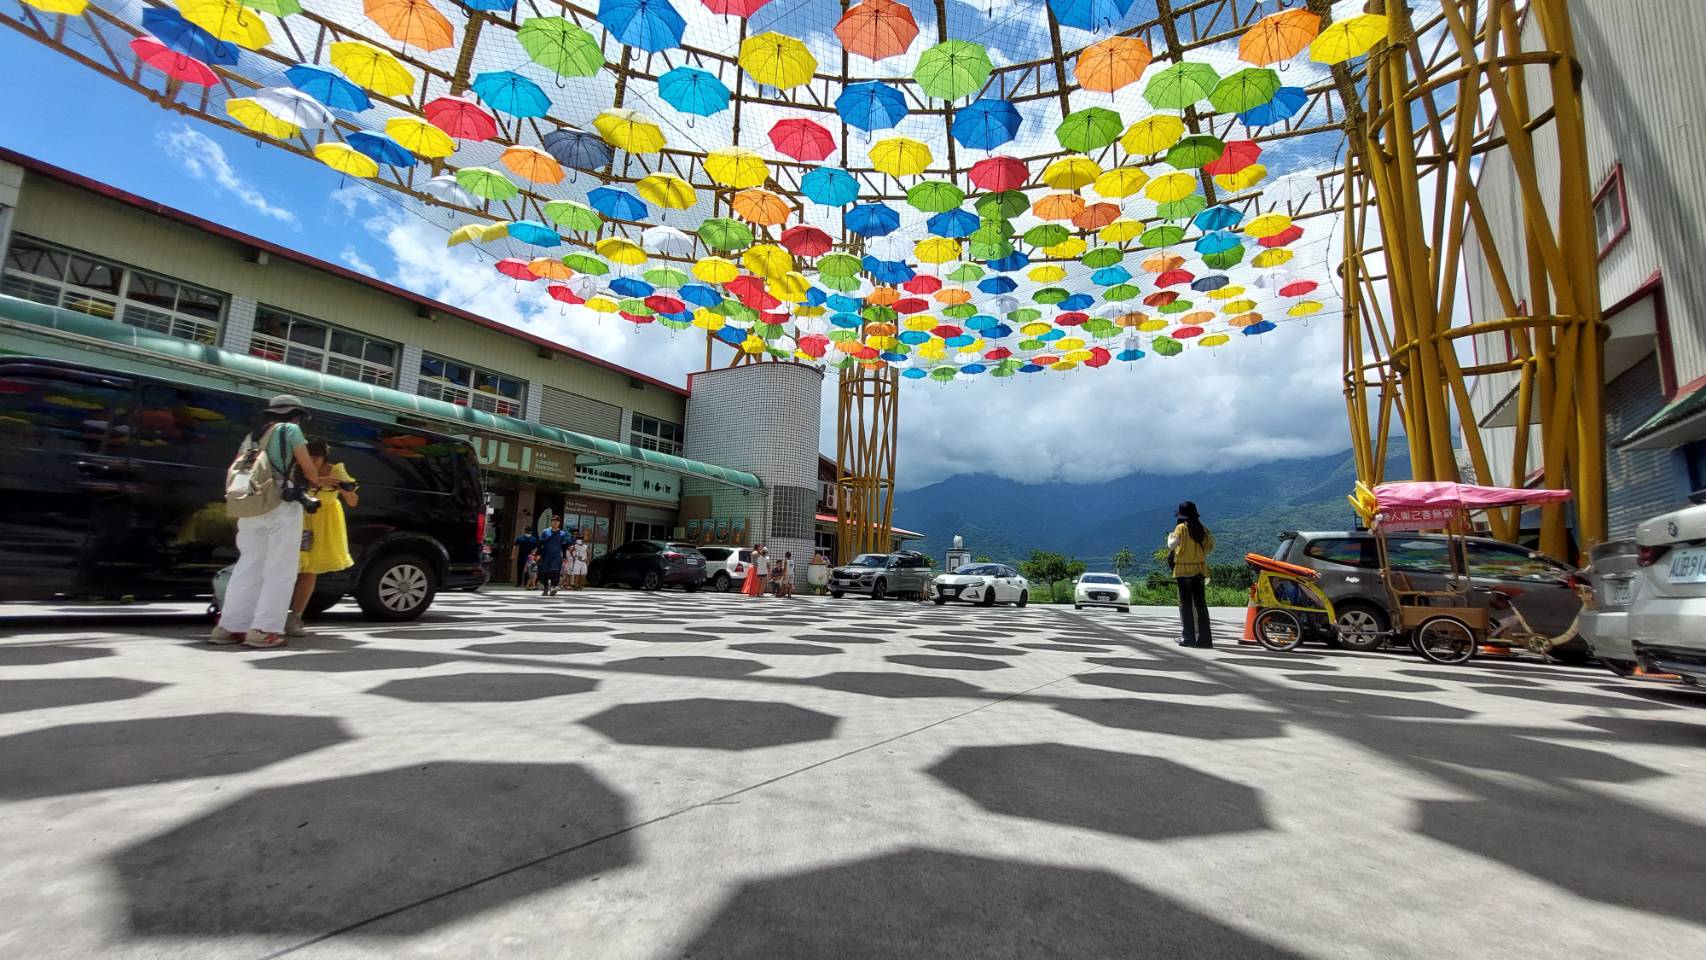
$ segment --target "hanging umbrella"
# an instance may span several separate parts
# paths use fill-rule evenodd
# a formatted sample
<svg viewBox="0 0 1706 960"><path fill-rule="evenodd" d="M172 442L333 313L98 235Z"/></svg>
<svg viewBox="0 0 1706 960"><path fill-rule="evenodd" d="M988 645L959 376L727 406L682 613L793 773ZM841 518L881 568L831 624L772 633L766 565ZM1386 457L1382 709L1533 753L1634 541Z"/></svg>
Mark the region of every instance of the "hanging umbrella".
<svg viewBox="0 0 1706 960"><path fill-rule="evenodd" d="M681 42L686 23L668 0L600 0L597 18L620 42L648 52L655 52L678 46Z"/></svg>
<svg viewBox="0 0 1706 960"><path fill-rule="evenodd" d="M704 168L708 176L716 183L737 189L760 186L770 178L771 170L762 157L752 150L740 147L730 146L711 151L704 160Z"/></svg>
<svg viewBox="0 0 1706 960"><path fill-rule="evenodd" d="M864 0L847 9L833 30L848 53L877 61L905 53L920 31L909 7L894 0Z"/></svg>
<svg viewBox="0 0 1706 960"><path fill-rule="evenodd" d="M1056 128L1056 137L1063 148L1080 153L1086 153L1101 149L1111 144L1120 137L1124 123L1116 112L1102 107L1090 107L1069 113Z"/></svg>
<svg viewBox="0 0 1706 960"><path fill-rule="evenodd" d="M233 0L178 0L179 11L185 20L201 28L217 40L228 41L251 50L263 50L271 41L270 34L260 16Z"/></svg>
<svg viewBox="0 0 1706 960"><path fill-rule="evenodd" d="M867 152L874 169L895 177L912 176L924 172L933 160L931 152L924 143L907 137L893 137L878 141Z"/></svg>
<svg viewBox="0 0 1706 960"><path fill-rule="evenodd" d="M1118 219L1121 211L1119 206L1111 203L1102 202L1087 205L1076 215L1071 218L1072 224L1082 230L1096 230Z"/></svg>
<svg viewBox="0 0 1706 960"><path fill-rule="evenodd" d="M251 98L281 120L294 126L307 130L330 128L334 121L333 115L318 101L300 90L282 87L262 89L253 94Z"/></svg>
<svg viewBox="0 0 1706 960"><path fill-rule="evenodd" d="M1273 322L1265 320L1261 320L1257 322L1243 327L1242 331L1243 335L1252 336L1263 334L1278 328Z"/></svg>
<svg viewBox="0 0 1706 960"><path fill-rule="evenodd" d="M349 146L378 163L384 165L404 167L416 164L416 157L398 142L387 136L367 131L360 131L349 134L346 140Z"/></svg>
<svg viewBox="0 0 1706 960"><path fill-rule="evenodd" d="M1227 231L1211 231L1200 237L1195 243L1194 248L1198 253L1206 256L1227 251L1239 246L1240 242L1237 236Z"/></svg>
<svg viewBox="0 0 1706 960"><path fill-rule="evenodd" d="M655 206L665 209L689 209L697 202L698 196L695 190L687 181L668 173L655 173L642 178L636 185L636 190L641 198Z"/></svg>
<svg viewBox="0 0 1706 960"><path fill-rule="evenodd" d="M386 120L385 135L403 149L416 156L432 158L439 158L451 155L455 149L455 144L445 132L420 118L407 116L399 116Z"/></svg>
<svg viewBox="0 0 1706 960"><path fill-rule="evenodd" d="M679 111L698 116L710 116L728 108L731 94L727 87L714 75L706 71L688 66L677 66L661 76L658 81L659 94L666 102Z"/></svg>
<svg viewBox="0 0 1706 960"><path fill-rule="evenodd" d="M905 98L899 90L877 81L865 81L846 85L835 101L836 110L846 123L861 130L872 131L894 127L909 114Z"/></svg>
<svg viewBox="0 0 1706 960"><path fill-rule="evenodd" d="M454 32L448 20L426 0L364 0L364 9L368 17L390 36L406 44L429 50L445 49L453 44Z"/></svg>
<svg viewBox="0 0 1706 960"><path fill-rule="evenodd" d="M586 254L570 254L562 257L562 262L579 273L591 276L602 276L608 274L610 269L606 263L596 257Z"/></svg>
<svg viewBox="0 0 1706 960"><path fill-rule="evenodd" d="M1150 181L1150 175L1138 167L1132 166L1117 167L1099 175L1094 181L1092 188L1100 195L1112 199L1122 199L1138 192Z"/></svg>
<svg viewBox="0 0 1706 960"><path fill-rule="evenodd" d="M548 70L565 77L593 77L605 64L605 59L596 38L588 31L561 17L533 17L523 21L515 36L531 60Z"/></svg>
<svg viewBox="0 0 1706 960"><path fill-rule="evenodd" d="M1144 98L1153 108L1165 110L1172 109L1183 110L1208 97L1219 81L1219 76L1212 66L1202 63L1180 61L1154 75L1145 86Z"/></svg>
<svg viewBox="0 0 1706 960"><path fill-rule="evenodd" d="M483 234L484 224L472 223L457 228L448 235L446 246L453 247L467 242L480 240Z"/></svg>
<svg viewBox="0 0 1706 960"><path fill-rule="evenodd" d="M1144 259L1140 264L1141 269L1151 273L1161 274L1171 270L1180 269L1184 263L1184 258L1176 254L1164 254L1152 255Z"/></svg>
<svg viewBox="0 0 1706 960"><path fill-rule="evenodd" d="M1239 58L1259 67L1291 59L1308 46L1319 34L1321 19L1319 15L1304 9L1298 8L1281 11L1264 17L1242 35L1239 42Z"/></svg>
<svg viewBox="0 0 1706 960"><path fill-rule="evenodd" d="M1255 163L1263 153L1260 145L1250 139L1225 142L1224 149L1219 158L1202 165L1203 171L1215 175L1230 174L1238 172Z"/></svg>
<svg viewBox="0 0 1706 960"><path fill-rule="evenodd" d="M814 162L826 159L835 149L835 140L827 129L813 121L801 118L791 118L778 121L772 126L768 135L772 144L778 151L791 158L805 162Z"/></svg>
<svg viewBox="0 0 1706 960"><path fill-rule="evenodd" d="M616 148L635 154L659 153L667 142L658 124L647 115L629 109L612 107L602 111L594 118L594 125L607 143Z"/></svg>
<svg viewBox="0 0 1706 960"><path fill-rule="evenodd" d="M990 150L1012 141L1016 136L1022 122L1021 114L1012 103L1001 99L980 98L969 105L954 111L951 127L951 136L962 145L973 149Z"/></svg>
<svg viewBox="0 0 1706 960"><path fill-rule="evenodd" d="M931 234L942 237L957 238L972 237L980 227L981 221L975 214L959 209L950 209L939 213L929 218L926 223L926 228ZM1006 238L986 235L979 239L986 241L992 241Z"/></svg>
<svg viewBox="0 0 1706 960"><path fill-rule="evenodd" d="M618 220L637 221L644 219L648 209L644 201L633 194L617 188L608 186L594 189L588 193L587 200L590 206L605 217Z"/></svg>
<svg viewBox="0 0 1706 960"><path fill-rule="evenodd" d="M703 5L713 13L717 14L747 18L763 7L770 0L702 0Z"/></svg>
<svg viewBox="0 0 1706 960"><path fill-rule="evenodd" d="M562 238L548 226L537 221L523 220L507 223L506 229L510 237L527 244L549 248L561 244ZM554 279L566 279L566 275Z"/></svg>
<svg viewBox="0 0 1706 960"><path fill-rule="evenodd" d="M1227 205L1217 205L1202 212L1195 217L1193 223L1198 229L1206 232L1231 230L1239 224L1243 216L1243 212Z"/></svg>
<svg viewBox="0 0 1706 960"><path fill-rule="evenodd" d="M1259 127L1281 122L1289 119L1303 109L1308 100L1308 94L1302 87L1284 86L1279 88L1268 103L1259 105L1238 115L1239 121L1249 127Z"/></svg>
<svg viewBox="0 0 1706 960"><path fill-rule="evenodd" d="M1209 100L1216 110L1228 113L1241 113L1255 108L1270 101L1281 86L1278 72L1272 69L1251 67L1240 70L1220 80L1209 95Z"/></svg>
<svg viewBox="0 0 1706 960"><path fill-rule="evenodd" d="M1385 15L1362 13L1334 23L1322 30L1310 45L1311 60L1321 63L1331 65L1365 54L1376 44L1388 36L1388 19Z"/></svg>
<svg viewBox="0 0 1706 960"><path fill-rule="evenodd" d="M1140 155L1157 154L1168 149L1184 135L1185 127L1181 118L1167 115L1154 115L1132 124L1121 138L1121 145L1128 153Z"/></svg>
<svg viewBox="0 0 1706 960"><path fill-rule="evenodd" d="M956 100L980 89L986 84L993 68L987 52L982 46L964 40L946 40L925 51L918 60L913 76L921 89L929 96L944 100Z"/></svg>
<svg viewBox="0 0 1706 960"><path fill-rule="evenodd" d="M622 237L608 237L597 242L594 248L598 255L612 262L624 265L636 266L647 261L648 256L640 246L632 241Z"/></svg>
<svg viewBox="0 0 1706 960"><path fill-rule="evenodd" d="M562 181L565 173L558 162L547 152L531 146L518 145L507 148L500 156L500 160L505 167L527 180L536 183L556 184Z"/></svg>
<svg viewBox="0 0 1706 960"><path fill-rule="evenodd" d="M751 245L753 238L752 230L744 224L731 218L711 218L702 222L697 229L698 236L711 248L728 251L740 251Z"/></svg>
<svg viewBox="0 0 1706 960"><path fill-rule="evenodd" d="M296 126L276 117L263 106L251 98L227 98L225 105L226 113L245 127L257 133L277 139L284 139L298 136L302 131Z"/></svg>
<svg viewBox="0 0 1706 960"><path fill-rule="evenodd" d="M1280 266L1290 261L1293 257L1293 251L1283 248L1276 248L1264 250L1256 255L1252 260L1252 264L1259 268L1266 268Z"/></svg>
<svg viewBox="0 0 1706 960"><path fill-rule="evenodd" d="M1225 190L1232 193L1239 193L1249 189L1261 181L1266 175L1267 171L1264 165L1257 163L1243 169L1233 174L1219 174L1214 177L1215 183Z"/></svg>
<svg viewBox="0 0 1706 960"><path fill-rule="evenodd" d="M1306 295L1317 289L1318 285L1315 281L1307 280L1297 280L1286 284L1278 290L1279 295L1286 297L1294 297Z"/></svg>
<svg viewBox="0 0 1706 960"><path fill-rule="evenodd" d="M344 143L329 141L315 145L313 152L316 158L338 172L355 178L369 178L374 176L380 171L378 165L374 160Z"/></svg>
<svg viewBox="0 0 1706 960"><path fill-rule="evenodd" d="M832 238L824 231L815 227L804 225L796 225L783 232L780 237L780 243L796 256L817 257L829 251L832 246Z"/></svg>
<svg viewBox="0 0 1706 960"><path fill-rule="evenodd" d="M1151 180L1144 189L1144 196L1158 203L1164 203L1181 199L1193 193L1198 187L1198 180L1190 174L1178 172L1161 175Z"/></svg>
<svg viewBox="0 0 1706 960"><path fill-rule="evenodd" d="M844 217L844 226L849 231L865 237L881 237L891 233L899 227L900 220L897 212L881 203L866 203L849 208Z"/></svg>
<svg viewBox="0 0 1706 960"><path fill-rule="evenodd" d="M693 242L690 236L677 228L666 225L657 225L644 230L641 235L641 243L645 250L662 255L684 257L691 255L693 248ZM658 285L680 286L679 283ZM685 283L686 278L683 274L680 282ZM648 276L656 271L650 271Z"/></svg>
<svg viewBox="0 0 1706 960"><path fill-rule="evenodd" d="M497 271L515 279L528 282L539 280L539 275L532 271L528 262L517 258L505 258L497 261L493 266Z"/></svg>
<svg viewBox="0 0 1706 960"><path fill-rule="evenodd" d="M1151 248L1168 246L1181 241L1184 236L1184 230L1176 226L1167 225L1148 228L1138 239L1143 246Z"/></svg>
<svg viewBox="0 0 1706 960"><path fill-rule="evenodd" d="M1044 196L1032 205L1032 212L1038 217L1045 220L1069 220L1085 209L1085 200L1076 193L1055 193ZM1062 233L1057 238L1045 241L1030 240L1027 232L1027 242L1041 246L1050 246L1065 239L1066 232L1064 227L1054 227L1049 230L1059 229Z"/></svg>
<svg viewBox="0 0 1706 960"><path fill-rule="evenodd" d="M1267 213L1252 219L1245 227L1244 233L1258 239L1278 234L1293 225L1290 217L1284 214L1276 213Z"/></svg>
<svg viewBox="0 0 1706 960"><path fill-rule="evenodd" d="M997 156L983 159L972 165L968 172L968 177L973 185L985 190L997 192L1016 189L1026 185L1029 179L1028 167L1021 161L1013 157Z"/></svg>
<svg viewBox="0 0 1706 960"><path fill-rule="evenodd" d="M693 275L706 283L726 283L738 276L738 268L730 261L720 257L708 256L697 261L692 269ZM702 224L699 232L702 239L705 239L705 229Z"/></svg>
<svg viewBox="0 0 1706 960"><path fill-rule="evenodd" d="M609 165L612 161L611 149L599 136L571 127L564 127L546 133L541 140L543 148L565 166L582 170L595 170Z"/></svg>
<svg viewBox="0 0 1706 960"><path fill-rule="evenodd" d="M1102 168L1089 158L1082 155L1074 155L1058 159L1050 163L1043 173L1041 178L1044 183L1057 190L1075 191L1096 181L1102 174Z"/></svg>
<svg viewBox="0 0 1706 960"><path fill-rule="evenodd" d="M495 118L482 107L467 98L446 95L436 98L425 105L423 112L427 120L451 137L463 140L482 141L496 136L497 130Z"/></svg>
<svg viewBox="0 0 1706 960"><path fill-rule="evenodd" d="M1225 153L1225 143L1217 137L1206 135L1191 135L1183 138L1169 149L1164 159L1166 163L1178 169L1195 169L1218 160Z"/></svg>
<svg viewBox="0 0 1706 960"><path fill-rule="evenodd" d="M1030 208L1030 200L1024 193L1017 191L1005 191L997 193L985 194L976 199L973 206L984 219L999 220L1011 219L1023 213Z"/></svg>
<svg viewBox="0 0 1706 960"><path fill-rule="evenodd" d="M1159 203L1156 208L1156 215L1161 219L1178 221L1189 220L1207 208L1206 198L1199 194L1190 194L1180 198Z"/></svg>
<svg viewBox="0 0 1706 960"><path fill-rule="evenodd" d="M1067 228L1059 224L1040 224L1027 230L1023 236L1025 242L1034 247L1049 247L1061 242L1070 235Z"/></svg>
<svg viewBox="0 0 1706 960"><path fill-rule="evenodd" d="M966 197L964 191L952 182L944 180L929 180L920 182L909 188L906 195L908 203L916 209L928 213L938 213L959 207Z"/></svg>
<svg viewBox="0 0 1706 960"><path fill-rule="evenodd" d="M1104 242L1113 243L1124 243L1136 237L1143 231L1144 227L1141 222L1127 218L1121 218L1102 228L1098 233L1098 238Z"/></svg>
<svg viewBox="0 0 1706 960"><path fill-rule="evenodd" d="M833 167L818 167L808 172L800 181L802 194L816 203L828 206L844 206L857 198L859 188L857 180L845 170Z"/></svg>
<svg viewBox="0 0 1706 960"><path fill-rule="evenodd" d="M356 111L366 110L372 106L371 101L362 89L332 70L311 64L298 64L285 70L285 77L291 85L313 97L329 108Z"/></svg>
<svg viewBox="0 0 1706 960"><path fill-rule="evenodd" d="M461 187L453 174L445 173L431 178L418 186L419 191L434 199L446 204L465 207L475 206L474 200Z"/></svg>
<svg viewBox="0 0 1706 960"><path fill-rule="evenodd" d="M787 89L809 82L817 68L817 61L803 42L793 37L774 31L768 31L745 38L740 44L738 63L754 81L780 89Z"/></svg>
<svg viewBox="0 0 1706 960"><path fill-rule="evenodd" d="M409 95L414 87L414 77L390 52L363 41L348 40L332 43L327 51L331 65L361 88L383 96L400 97Z"/></svg>
<svg viewBox="0 0 1706 960"><path fill-rule="evenodd" d="M731 200L731 206L736 214L759 226L776 226L786 221L793 210L783 198L767 190L753 188L738 191Z"/></svg>
<svg viewBox="0 0 1706 960"><path fill-rule="evenodd" d="M1124 87L1137 81L1153 60L1153 55L1146 41L1136 37L1112 36L1085 47L1079 54L1074 65L1074 75L1080 87L1088 90L1112 94Z"/></svg>
<svg viewBox="0 0 1706 960"><path fill-rule="evenodd" d="M603 222L603 217L591 208L573 201L563 200L555 200L545 204L543 211L545 218L565 229L575 232L586 232L596 230Z"/></svg>
<svg viewBox="0 0 1706 960"><path fill-rule="evenodd" d="M496 111L523 118L546 116L551 106L550 100L539 86L521 75L512 71L492 71L478 74L470 86L487 106Z"/></svg>
<svg viewBox="0 0 1706 960"><path fill-rule="evenodd" d="M170 79L205 87L211 86L218 81L218 77L210 67L198 60L171 48L153 37L142 36L131 39L130 48L139 61L163 73Z"/></svg>
<svg viewBox="0 0 1706 960"><path fill-rule="evenodd" d="M1266 248L1282 247L1294 242L1304 235L1303 228L1292 224L1279 232L1259 239L1258 244Z"/></svg>
<svg viewBox="0 0 1706 960"><path fill-rule="evenodd" d="M142 26L151 35L175 51L212 66L236 66L240 60L236 45L220 40L207 31L185 19L177 10L155 7L145 7L142 12Z"/></svg>
<svg viewBox="0 0 1706 960"><path fill-rule="evenodd" d="M505 201L513 198L519 194L519 188L500 172L486 167L475 166L461 168L454 174L458 185L471 194L489 200Z"/></svg>
<svg viewBox="0 0 1706 960"><path fill-rule="evenodd" d="M1049 6L1055 18L1062 25L1088 31L1100 31L1106 29L1126 15L1134 0L1049 0Z"/></svg>

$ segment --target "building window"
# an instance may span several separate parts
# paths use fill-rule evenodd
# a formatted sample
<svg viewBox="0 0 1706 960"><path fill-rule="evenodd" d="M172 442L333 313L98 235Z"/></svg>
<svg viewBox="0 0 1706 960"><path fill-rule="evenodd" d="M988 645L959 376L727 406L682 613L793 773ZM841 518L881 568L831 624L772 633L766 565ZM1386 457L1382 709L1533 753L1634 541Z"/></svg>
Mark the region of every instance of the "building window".
<svg viewBox="0 0 1706 960"><path fill-rule="evenodd" d="M1696 440L1685 445L1682 449L1682 454L1686 463L1687 472L1691 491L1699 491L1706 490L1706 440Z"/></svg>
<svg viewBox="0 0 1706 960"><path fill-rule="evenodd" d="M1613 164L1612 170L1595 194L1593 200L1593 211L1598 255L1602 260L1618 242L1629 232L1630 224L1622 164Z"/></svg>
<svg viewBox="0 0 1706 960"><path fill-rule="evenodd" d="M631 417L630 443L635 446L668 454L679 455L682 449L684 433L681 425L637 413Z"/></svg>
<svg viewBox="0 0 1706 960"><path fill-rule="evenodd" d="M395 381L396 344L331 327L320 322L266 306L257 307L250 354L266 359L380 386L391 386Z"/></svg>
<svg viewBox="0 0 1706 960"><path fill-rule="evenodd" d="M624 529L625 537L623 543L641 540L654 540L667 541L671 539L673 534L673 526L666 524L639 522L627 522Z"/></svg>
<svg viewBox="0 0 1706 960"><path fill-rule="evenodd" d="M422 356L417 394L487 412L522 418L525 408L525 388L522 381L454 361L430 355Z"/></svg>
<svg viewBox="0 0 1706 960"><path fill-rule="evenodd" d="M0 277L0 292L32 301L110 319L155 332L208 345L216 343L225 297L212 291L20 235L15 236L7 252L3 273Z"/></svg>

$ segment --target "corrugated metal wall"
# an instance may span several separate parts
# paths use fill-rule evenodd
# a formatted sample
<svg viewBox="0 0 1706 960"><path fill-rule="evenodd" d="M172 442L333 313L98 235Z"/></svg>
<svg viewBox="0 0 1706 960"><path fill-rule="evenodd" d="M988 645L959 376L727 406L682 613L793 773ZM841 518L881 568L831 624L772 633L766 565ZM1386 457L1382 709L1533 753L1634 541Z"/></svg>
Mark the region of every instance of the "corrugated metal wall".
<svg viewBox="0 0 1706 960"><path fill-rule="evenodd" d="M623 439L622 407L546 385L541 392L540 401L539 422L549 425L618 441Z"/></svg>

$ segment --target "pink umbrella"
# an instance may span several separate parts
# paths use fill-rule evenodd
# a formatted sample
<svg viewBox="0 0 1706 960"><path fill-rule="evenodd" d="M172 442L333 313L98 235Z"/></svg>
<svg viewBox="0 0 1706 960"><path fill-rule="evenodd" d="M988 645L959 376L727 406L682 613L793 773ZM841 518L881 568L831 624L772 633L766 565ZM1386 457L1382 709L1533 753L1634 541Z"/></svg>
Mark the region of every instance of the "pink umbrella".
<svg viewBox="0 0 1706 960"><path fill-rule="evenodd" d="M1318 287L1317 282L1310 280L1298 280L1282 286L1279 291L1280 295L1286 297L1302 296L1312 292Z"/></svg>
<svg viewBox="0 0 1706 960"><path fill-rule="evenodd" d="M794 159L809 162L823 160L831 154L835 147L834 139L827 129L810 120L794 118L779 121L773 125L769 133L770 140L778 151Z"/></svg>
<svg viewBox="0 0 1706 960"><path fill-rule="evenodd" d="M447 95L436 98L425 105L423 112L427 120L455 139L479 141L490 139L496 135L497 129L495 118L481 106L465 98Z"/></svg>
<svg viewBox="0 0 1706 960"><path fill-rule="evenodd" d="M1028 169L1023 162L1015 158L1003 156L994 156L980 160L972 166L968 172L969 177L973 184L991 192L999 192L1017 189L1025 185L1029 179Z"/></svg>
<svg viewBox="0 0 1706 960"><path fill-rule="evenodd" d="M1300 226L1294 224L1277 233L1259 239L1258 242L1261 246L1270 248L1285 246L1299 239L1305 234Z"/></svg>
<svg viewBox="0 0 1706 960"><path fill-rule="evenodd" d="M1474 510L1511 506L1549 503L1569 500L1574 495L1568 490L1510 488L1482 486L1443 481L1404 481L1383 483L1374 487L1377 509L1383 511L1389 509L1435 507Z"/></svg>
<svg viewBox="0 0 1706 960"><path fill-rule="evenodd" d="M522 280L531 282L539 279L539 275L535 274L527 261L515 258L506 258L496 262L494 266L499 272L518 280Z"/></svg>
<svg viewBox="0 0 1706 960"><path fill-rule="evenodd" d="M202 86L211 86L218 81L217 75L203 62L173 50L151 36L138 36L131 41L130 47L140 61L162 72L171 79Z"/></svg>
<svg viewBox="0 0 1706 960"><path fill-rule="evenodd" d="M702 0L704 6L712 12L717 14L747 18L767 4L770 0Z"/></svg>
<svg viewBox="0 0 1706 960"><path fill-rule="evenodd" d="M796 225L783 232L780 237L780 243L790 251L798 256L815 257L827 252L832 246L832 238L824 231L818 228L806 225Z"/></svg>
<svg viewBox="0 0 1706 960"><path fill-rule="evenodd" d="M901 287L912 293L924 295L934 293L943 286L941 279L928 274L920 274L904 282Z"/></svg>
<svg viewBox="0 0 1706 960"><path fill-rule="evenodd" d="M586 301L574 293L572 289L565 285L553 284L546 287L548 295L566 304L581 304Z"/></svg>

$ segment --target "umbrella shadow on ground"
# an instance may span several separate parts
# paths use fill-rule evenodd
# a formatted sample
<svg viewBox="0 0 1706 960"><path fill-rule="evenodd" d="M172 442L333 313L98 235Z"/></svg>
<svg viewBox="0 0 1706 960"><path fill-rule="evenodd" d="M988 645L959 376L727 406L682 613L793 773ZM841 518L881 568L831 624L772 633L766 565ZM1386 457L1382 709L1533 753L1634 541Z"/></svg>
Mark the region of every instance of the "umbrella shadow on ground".
<svg viewBox="0 0 1706 960"><path fill-rule="evenodd" d="M616 742L625 744L739 751L833 738L839 717L781 702L699 698L617 705L578 722Z"/></svg>
<svg viewBox="0 0 1706 960"><path fill-rule="evenodd" d="M163 688L166 684L114 677L88 678L0 679L0 714L132 699Z"/></svg>
<svg viewBox="0 0 1706 960"><path fill-rule="evenodd" d="M932 655L921 655L893 655L885 658L888 662L928 669L973 671L989 671L1005 669L1012 665L1001 661L962 656Z"/></svg>
<svg viewBox="0 0 1706 960"><path fill-rule="evenodd" d="M371 689L367 693L405 701L427 703L480 702L520 702L590 692L598 686L597 680L557 673L476 673L408 678L389 681Z"/></svg>
<svg viewBox="0 0 1706 960"><path fill-rule="evenodd" d="M1376 677L1340 674L1323 676L1309 675L1291 677L1291 681L1345 689L1407 693L1441 692L1441 688L1435 685Z"/></svg>
<svg viewBox="0 0 1706 960"><path fill-rule="evenodd" d="M1098 672L1079 675L1075 678L1079 683L1143 694L1202 696L1214 696L1235 693L1234 689L1213 681L1186 680L1171 676L1158 676L1129 673L1107 673Z"/></svg>
<svg viewBox="0 0 1706 960"><path fill-rule="evenodd" d="M463 648L470 652L509 656L558 656L600 652L607 650L607 646L569 641L556 642L550 641L512 641L471 645Z"/></svg>
<svg viewBox="0 0 1706 960"><path fill-rule="evenodd" d="M821 656L844 653L840 648L826 645L803 643L773 642L755 642L749 643L731 644L728 649L742 652L765 655L804 656Z"/></svg>
<svg viewBox="0 0 1706 960"><path fill-rule="evenodd" d="M115 656L110 648L55 644L33 645L8 645L0 645L0 667L47 665Z"/></svg>
<svg viewBox="0 0 1706 960"><path fill-rule="evenodd" d="M1071 700L1054 700L1055 709L1103 727L1208 740L1276 738L1286 735L1287 716L1283 713L1134 698Z"/></svg>

